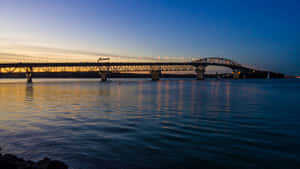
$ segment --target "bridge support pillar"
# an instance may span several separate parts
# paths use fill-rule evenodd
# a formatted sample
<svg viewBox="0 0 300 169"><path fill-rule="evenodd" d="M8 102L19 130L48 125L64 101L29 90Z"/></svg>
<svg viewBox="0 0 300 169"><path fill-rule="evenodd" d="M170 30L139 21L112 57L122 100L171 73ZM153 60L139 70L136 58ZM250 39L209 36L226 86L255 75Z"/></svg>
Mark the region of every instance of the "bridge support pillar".
<svg viewBox="0 0 300 169"><path fill-rule="evenodd" d="M100 71L99 74L101 78L102 83L103 82L107 81L108 76L108 72L106 71Z"/></svg>
<svg viewBox="0 0 300 169"><path fill-rule="evenodd" d="M240 78L240 71L235 69L236 70L233 70L232 74L233 72L233 79L237 80L238 79Z"/></svg>
<svg viewBox="0 0 300 169"><path fill-rule="evenodd" d="M150 71L151 75L153 81L156 81L160 79L161 71L162 70L152 70Z"/></svg>
<svg viewBox="0 0 300 169"><path fill-rule="evenodd" d="M32 83L33 69L32 67L26 67L26 71L25 74L27 81L27 83Z"/></svg>
<svg viewBox="0 0 300 169"><path fill-rule="evenodd" d="M205 66L198 66L195 71L196 71L196 76L197 80L204 80Z"/></svg>

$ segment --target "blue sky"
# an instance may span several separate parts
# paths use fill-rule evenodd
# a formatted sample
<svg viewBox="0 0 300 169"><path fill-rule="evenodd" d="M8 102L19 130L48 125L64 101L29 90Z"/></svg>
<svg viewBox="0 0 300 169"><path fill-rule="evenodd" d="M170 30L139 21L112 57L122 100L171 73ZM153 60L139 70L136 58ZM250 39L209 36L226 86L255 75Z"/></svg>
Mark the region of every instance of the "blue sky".
<svg viewBox="0 0 300 169"><path fill-rule="evenodd" d="M224 56L245 64L253 64L273 70L291 74L300 73L300 48L299 44L300 32L300 1L294 0L279 1L275 0L256 0L248 1L228 0L196 1L162 0L79 0L0 0L0 45L10 46L10 52L17 51L19 55L23 51L18 45L26 45L96 52L109 53L119 55L140 57L147 56L175 57Z"/></svg>

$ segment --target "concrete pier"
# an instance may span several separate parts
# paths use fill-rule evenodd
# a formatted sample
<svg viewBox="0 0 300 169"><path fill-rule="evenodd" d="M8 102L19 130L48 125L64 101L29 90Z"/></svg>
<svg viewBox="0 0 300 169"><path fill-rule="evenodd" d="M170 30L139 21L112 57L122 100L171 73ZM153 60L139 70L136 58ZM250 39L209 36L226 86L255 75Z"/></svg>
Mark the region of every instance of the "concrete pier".
<svg viewBox="0 0 300 169"><path fill-rule="evenodd" d="M150 71L151 75L153 81L156 81L160 79L161 71L162 70L152 70Z"/></svg>
<svg viewBox="0 0 300 169"><path fill-rule="evenodd" d="M103 82L107 81L108 76L108 72L106 71L100 71L99 74L101 78L102 83Z"/></svg>
<svg viewBox="0 0 300 169"><path fill-rule="evenodd" d="M238 79L240 78L240 74L241 72L240 71L235 69L234 71L233 69L233 79L237 80Z"/></svg>
<svg viewBox="0 0 300 169"><path fill-rule="evenodd" d="M26 70L25 74L27 81L27 83L32 83L33 69L32 67L27 67Z"/></svg>
<svg viewBox="0 0 300 169"><path fill-rule="evenodd" d="M204 80L205 66L198 66L195 71L196 73L197 80Z"/></svg>

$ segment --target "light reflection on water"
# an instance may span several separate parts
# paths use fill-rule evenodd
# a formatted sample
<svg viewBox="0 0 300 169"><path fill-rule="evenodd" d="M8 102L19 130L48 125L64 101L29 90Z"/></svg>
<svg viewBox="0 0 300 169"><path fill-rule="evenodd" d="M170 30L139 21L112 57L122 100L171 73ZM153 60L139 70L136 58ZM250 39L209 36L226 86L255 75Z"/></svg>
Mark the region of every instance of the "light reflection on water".
<svg viewBox="0 0 300 169"><path fill-rule="evenodd" d="M0 145L4 152L14 153L26 158L37 160L45 156L66 161L71 167L78 168L211 168L293 168L300 165L298 158L300 154L299 109L298 99L300 92L299 80L212 80L198 81L190 79L182 79L164 80L153 82L146 79L115 79L102 84L97 80L84 80L70 79L66 80L50 79L34 79L33 85L28 85L20 80L10 80L0 79Z"/></svg>

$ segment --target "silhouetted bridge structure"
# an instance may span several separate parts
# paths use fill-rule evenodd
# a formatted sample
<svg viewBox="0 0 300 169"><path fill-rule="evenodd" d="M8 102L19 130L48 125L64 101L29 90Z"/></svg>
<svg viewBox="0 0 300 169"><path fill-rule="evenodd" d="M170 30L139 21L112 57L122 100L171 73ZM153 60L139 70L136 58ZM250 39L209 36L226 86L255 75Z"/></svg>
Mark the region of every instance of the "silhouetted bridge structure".
<svg viewBox="0 0 300 169"><path fill-rule="evenodd" d="M204 79L205 68L212 65L215 66L220 66L227 67L232 69L232 78L235 79L243 78L247 78L256 74L265 74L266 77L283 77L283 74L258 69L249 67L235 62L229 59L223 58L212 57L208 58L204 58L198 59L194 61L188 62L111 62L98 60L98 62L78 62L48 63L0 63L0 73L25 73L28 83L31 83L33 75L36 72L98 72L100 76L102 81L106 81L110 73L133 72L150 72L152 80L159 80L160 76L162 72L171 71L192 71L196 72L196 76L199 81Z"/></svg>

